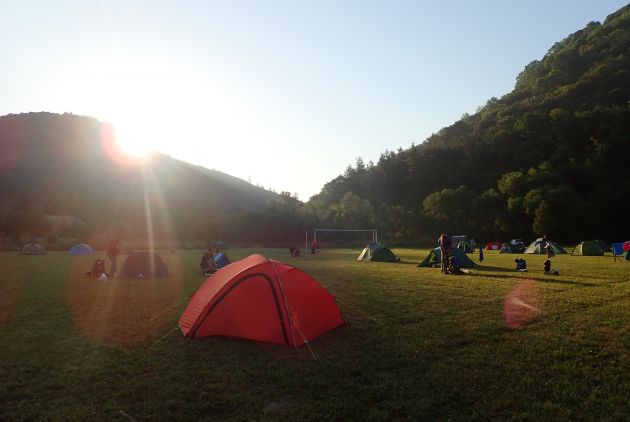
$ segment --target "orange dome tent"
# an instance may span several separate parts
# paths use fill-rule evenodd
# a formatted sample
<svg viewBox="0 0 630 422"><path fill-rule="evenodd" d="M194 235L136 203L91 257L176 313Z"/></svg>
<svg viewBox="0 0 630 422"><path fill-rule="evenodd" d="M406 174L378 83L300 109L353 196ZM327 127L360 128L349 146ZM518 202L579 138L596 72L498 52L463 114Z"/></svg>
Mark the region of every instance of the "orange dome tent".
<svg viewBox="0 0 630 422"><path fill-rule="evenodd" d="M207 279L195 293L179 321L179 326L185 337L228 336L298 347L326 332L344 324L343 316L333 297L308 274L292 266L256 254L226 266Z"/></svg>

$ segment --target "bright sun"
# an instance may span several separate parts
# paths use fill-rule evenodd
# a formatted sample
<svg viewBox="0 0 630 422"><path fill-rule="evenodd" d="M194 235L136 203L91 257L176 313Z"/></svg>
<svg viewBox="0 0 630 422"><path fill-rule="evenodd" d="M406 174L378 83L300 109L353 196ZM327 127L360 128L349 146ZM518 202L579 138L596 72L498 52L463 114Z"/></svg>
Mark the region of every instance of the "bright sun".
<svg viewBox="0 0 630 422"><path fill-rule="evenodd" d="M67 84L64 88L66 95L72 95L72 104L80 104L84 112L114 125L118 146L122 151L136 158L143 158L157 151L173 153L186 149L187 143L194 142L196 137L204 133L204 125L208 115L214 111L207 104L209 98L216 98L203 80L192 70L179 67L167 61L134 57L99 56L77 65L75 73L68 75Z"/></svg>

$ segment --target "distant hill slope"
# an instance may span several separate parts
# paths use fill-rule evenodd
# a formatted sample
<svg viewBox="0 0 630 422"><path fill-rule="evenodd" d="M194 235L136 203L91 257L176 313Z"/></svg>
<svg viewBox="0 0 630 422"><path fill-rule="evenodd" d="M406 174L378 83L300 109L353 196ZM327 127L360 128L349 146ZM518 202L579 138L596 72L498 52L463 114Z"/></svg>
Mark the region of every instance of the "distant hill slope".
<svg viewBox="0 0 630 422"><path fill-rule="evenodd" d="M433 221L434 230L466 231L490 239L508 235L528 235L533 231L549 230L556 238L577 239L604 236L612 238L630 230L627 220L622 222L619 206L630 198L630 179L627 174L630 151L630 5L607 17L603 24L594 22L552 46L542 59L531 62L517 78L514 90L500 98L492 98L473 115L468 115L428 138L424 143L405 150L384 153L375 166L365 166L362 162L327 184L312 202L318 204L337 201L348 191L370 200L375 207L380 204L399 205Z"/></svg>
<svg viewBox="0 0 630 422"><path fill-rule="evenodd" d="M204 223L222 215L264 208L269 200L280 196L229 175L189 164L168 156L158 155L142 166L133 165L114 159L108 152L117 148L108 135L111 128L95 119L68 114L38 113L0 116L0 221L6 221L7 216L14 212L24 212L32 214L76 215L95 229L107 227L114 222L126 222L132 226L145 227L147 218L151 218L157 227L168 220L169 229L176 230L182 236L203 228Z"/></svg>

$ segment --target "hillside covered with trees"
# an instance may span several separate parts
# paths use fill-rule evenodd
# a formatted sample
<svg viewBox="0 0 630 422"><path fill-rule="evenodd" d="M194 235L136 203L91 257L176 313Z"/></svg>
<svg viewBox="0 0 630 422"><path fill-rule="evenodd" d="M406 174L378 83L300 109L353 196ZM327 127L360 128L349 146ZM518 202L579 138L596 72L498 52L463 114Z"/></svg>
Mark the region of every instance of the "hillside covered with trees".
<svg viewBox="0 0 630 422"><path fill-rule="evenodd" d="M209 223L221 216L266 208L268 201L280 195L254 186L242 180L220 172L199 167L162 155L156 155L142 164L131 162L119 151L109 125L92 118L68 114L38 113L0 116L0 232L15 238L25 233L37 236L44 236L49 229L41 217L45 215L69 215L77 217L87 223L82 238L93 232L107 231L112 225L123 223L132 228L133 235L148 236L147 228L152 227L152 236L185 239L205 239Z"/></svg>
<svg viewBox="0 0 630 422"><path fill-rule="evenodd" d="M589 238L619 239L630 234L630 227L624 207L630 197L630 179L627 174L630 152L630 5L607 17L603 24L593 22L552 46L542 59L533 61L517 76L514 90L500 98L492 98L473 115L465 115L458 121L434 134L424 142L407 149L383 153L377 163L365 163L360 158L341 175L328 183L304 208L305 219L316 214L319 224L343 227L377 226L391 239L432 237L439 232L466 233L478 239L503 240L513 237L531 238L536 234L547 233L556 240L573 241Z"/></svg>
<svg viewBox="0 0 630 422"><path fill-rule="evenodd" d="M585 239L625 240L630 233L630 224L625 207L630 197L630 179L626 174L630 155L630 5L609 16L602 25L596 21L553 45L542 59L532 61L517 77L514 89L500 98L490 98L485 105L411 148L384 152L376 163L365 163L361 158L304 204L287 192L276 195L219 172L193 166L165 156L157 156L144 166L132 166L110 159L107 127L92 118L44 113L11 115L0 118L0 231L14 235L25 228L24 222L43 214L69 214L84 219L92 230L101 230L113 221L124 221L138 229L152 227L180 239L219 239L244 243L301 243L305 229L320 227L353 228L378 228L381 237L402 242L434 239L439 232L465 233L481 241L498 240L547 234L556 241L577 241Z"/></svg>

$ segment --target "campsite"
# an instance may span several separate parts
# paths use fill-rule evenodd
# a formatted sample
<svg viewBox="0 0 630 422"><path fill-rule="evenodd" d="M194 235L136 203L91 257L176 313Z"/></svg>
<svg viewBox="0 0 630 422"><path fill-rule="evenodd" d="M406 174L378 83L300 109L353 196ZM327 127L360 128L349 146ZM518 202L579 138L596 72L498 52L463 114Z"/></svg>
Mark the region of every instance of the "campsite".
<svg viewBox="0 0 630 422"><path fill-rule="evenodd" d="M416 267L429 250L392 248L401 262L358 262L358 249L332 249L292 259L284 249L231 249L227 251L233 262L257 253L298 267L312 276L335 298L346 323L299 348L225 337L184 338L177 324L192 294L204 281L196 267L201 250L158 251L169 271L166 278L116 278L103 282L83 276L93 257L54 252L39 256L0 252L0 335L2 371L0 413L10 419L125 419L127 415L136 419L256 419L405 419L410 415L423 415L429 419L487 419L518 414L531 419L598 419L604 408L609 419L623 420L628 411L630 262L614 262L612 256L557 256L554 263L562 270L559 277L541 275L543 256L527 255L529 273L513 272L515 255L486 251L483 265L473 268L471 275L453 276L441 275L438 269ZM522 329L509 329L502 314L507 295L524 280L534 280L540 312Z"/></svg>
<svg viewBox="0 0 630 422"><path fill-rule="evenodd" d="M0 421L58 421L628 421L630 413L630 191L630 4L625 0L495 2L431 1L222 1L168 2L116 1L4 2L0 19L2 70L0 112Z"/></svg>

